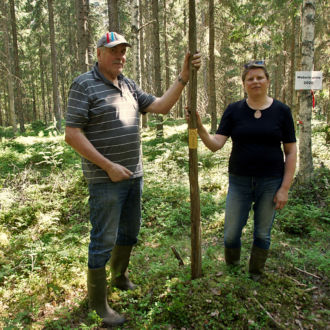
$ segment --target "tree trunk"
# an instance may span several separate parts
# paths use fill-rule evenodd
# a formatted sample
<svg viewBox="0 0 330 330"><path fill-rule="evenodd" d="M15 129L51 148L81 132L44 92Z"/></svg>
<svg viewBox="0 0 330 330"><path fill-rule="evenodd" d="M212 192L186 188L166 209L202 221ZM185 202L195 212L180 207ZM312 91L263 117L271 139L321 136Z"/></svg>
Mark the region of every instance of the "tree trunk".
<svg viewBox="0 0 330 330"><path fill-rule="evenodd" d="M165 65L165 90L169 90L168 89L170 86L170 71L169 56L169 52L167 34L167 17L166 4L166 0L164 0L164 43L164 47Z"/></svg>
<svg viewBox="0 0 330 330"><path fill-rule="evenodd" d="M140 50L140 57L141 77L140 85L142 89L142 90L146 90L146 85L147 76L145 73L145 58L144 37L144 32L142 28L139 30ZM139 26L142 27L143 25L143 21L144 5L144 1L140 0L139 11ZM142 116L142 127L147 129L148 125L148 115L147 113Z"/></svg>
<svg viewBox="0 0 330 330"><path fill-rule="evenodd" d="M118 4L118 0L108 0L108 11L109 27L109 31L121 33L120 28Z"/></svg>
<svg viewBox="0 0 330 330"><path fill-rule="evenodd" d="M15 109L18 116L20 127L20 132L25 132L25 128L24 117L22 102L22 95L21 74L19 58L18 50L17 31L16 20L15 5L14 0L10 0L10 11L12 31L13 43L13 48L15 75L15 84L16 90L15 105Z"/></svg>
<svg viewBox="0 0 330 330"><path fill-rule="evenodd" d="M287 53L288 45L288 38L287 33L288 27L287 20L285 23L283 35L283 44L281 52L281 57L282 69L281 76L282 82L280 88L280 100L284 103L288 102L287 101L287 97L286 96L288 88L287 69L287 57L288 51Z"/></svg>
<svg viewBox="0 0 330 330"><path fill-rule="evenodd" d="M39 53L38 51L39 57L40 75L41 93L42 101L43 119L45 124L47 124L46 102L45 91L44 71L44 65L42 47L42 41L41 34L39 34Z"/></svg>
<svg viewBox="0 0 330 330"><path fill-rule="evenodd" d="M184 118L184 112L185 94L186 96L185 91L187 89L184 89L177 103L176 110L176 118ZM179 56L180 51L179 53L178 51L176 64L177 70L177 74L181 73L180 72L182 63L181 64L180 58L182 58L182 56Z"/></svg>
<svg viewBox="0 0 330 330"><path fill-rule="evenodd" d="M94 65L94 44L93 35L92 20L90 8L90 0L87 0L87 4L88 20L87 32L88 44L87 46L88 50L88 70L90 70Z"/></svg>
<svg viewBox="0 0 330 330"><path fill-rule="evenodd" d="M158 0L152 0L152 8L154 24L153 25L153 31L154 53L154 75L155 89L156 87L155 93L157 97L161 97L162 95L161 69L160 52L159 28L159 17ZM163 137L163 118L162 114L157 116L156 135L158 137Z"/></svg>
<svg viewBox="0 0 330 330"><path fill-rule="evenodd" d="M144 0L144 13L147 21L151 23L145 30L145 40L144 45L153 45L145 48L145 53L144 62L145 68L152 68L151 70L147 69L143 72L145 76L145 88L151 93L156 94L156 89L154 79L154 72L153 68L154 64L154 59L155 55L153 49L154 38L153 33L153 20L152 1Z"/></svg>
<svg viewBox="0 0 330 330"><path fill-rule="evenodd" d="M59 97L58 85L57 66L56 60L57 56L56 57L55 38L54 18L53 7L53 0L48 0L49 22L50 36L51 54L52 76L52 81L53 101L54 113L56 121L56 127L60 132L61 128L61 115Z"/></svg>
<svg viewBox="0 0 330 330"><path fill-rule="evenodd" d="M188 96L189 108L191 113L189 123L189 174L190 188L191 210L191 266L192 278L195 279L202 276L201 238L200 215L200 201L198 181L198 166L197 143L197 121L196 117L197 99L197 73L190 63L189 98ZM189 50L191 54L195 54L197 50L196 21L195 4L195 0L189 0Z"/></svg>
<svg viewBox="0 0 330 330"><path fill-rule="evenodd" d="M325 103L326 115L327 122L326 139L326 144L328 145L330 142L330 109L330 102L329 98L328 98ZM328 89L328 93L330 93L330 86Z"/></svg>
<svg viewBox="0 0 330 330"><path fill-rule="evenodd" d="M216 103L215 80L215 67L214 44L214 33L215 35L214 27L214 0L209 0L209 72L208 79L209 77L208 88L209 91L208 96L208 111L211 115L211 132L215 134L217 127L217 118Z"/></svg>
<svg viewBox="0 0 330 330"><path fill-rule="evenodd" d="M301 92L301 103L299 115L302 125L300 133L299 150L299 181L302 183L309 182L312 176L313 168L312 150L311 131L312 107L312 102L311 91L305 90ZM303 5L302 37L302 71L313 71L314 49L314 40L315 18L315 0L304 0Z"/></svg>
<svg viewBox="0 0 330 330"><path fill-rule="evenodd" d="M53 120L52 111L52 106L53 106L52 102L52 98L51 96L52 92L51 79L49 76L49 71L47 70L44 71L45 75L46 89L47 107L47 121L50 122Z"/></svg>
<svg viewBox="0 0 330 330"><path fill-rule="evenodd" d="M274 86L274 98L276 99L280 99L280 93L282 80L281 73L281 69L282 65L281 56L282 55L278 54L276 56L276 65L274 69L274 77L278 77L275 79Z"/></svg>
<svg viewBox="0 0 330 330"><path fill-rule="evenodd" d="M76 15L77 27L78 59L78 70L82 73L88 71L88 47L89 43L88 26L88 0L76 0Z"/></svg>
<svg viewBox="0 0 330 330"><path fill-rule="evenodd" d="M32 99L32 115L33 121L39 120L38 119L37 108L36 103L37 105L37 101L36 88L34 78L32 73L31 75L31 81Z"/></svg>
<svg viewBox="0 0 330 330"><path fill-rule="evenodd" d="M288 103L293 113L293 108L294 102L293 104L294 94L294 87L295 65L295 60L296 38L295 31L296 33L295 15L295 11L293 11L291 17L291 25L290 46L290 70L289 91L289 98Z"/></svg>
<svg viewBox="0 0 330 330"><path fill-rule="evenodd" d="M9 17L6 5L2 0L1 5L0 11L2 14L2 18L1 22L3 34L4 50L5 54L6 64L7 71L5 77L5 81L7 81L8 90L9 106L9 120L10 124L13 128L14 135L17 130L17 126L15 110L14 84L11 71L12 66L11 59L10 51L9 47L8 26Z"/></svg>
<svg viewBox="0 0 330 330"><path fill-rule="evenodd" d="M131 19L132 47L132 52L134 60L133 61L133 78L141 87L141 81L140 60L140 53L139 32L139 0L131 0Z"/></svg>

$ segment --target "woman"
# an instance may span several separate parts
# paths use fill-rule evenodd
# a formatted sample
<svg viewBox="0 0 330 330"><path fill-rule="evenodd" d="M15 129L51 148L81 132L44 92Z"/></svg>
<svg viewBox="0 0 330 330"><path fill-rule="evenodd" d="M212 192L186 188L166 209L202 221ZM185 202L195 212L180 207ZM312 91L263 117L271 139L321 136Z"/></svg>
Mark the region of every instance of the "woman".
<svg viewBox="0 0 330 330"><path fill-rule="evenodd" d="M296 161L296 141L293 121L289 107L279 101L268 96L267 92L270 84L268 72L263 61L252 61L245 65L242 77L244 89L247 94L247 98L229 105L224 113L217 131L215 135L210 135L203 125L198 114L197 117L197 126L199 135L205 145L214 152L222 148L230 136L232 140L232 148L229 163L229 185L226 206L224 233L225 259L228 265L238 265L240 260L241 240L242 229L246 224L252 204L254 213L254 234L249 267L250 276L255 280L259 280L263 272L270 245L270 234L276 210L282 209L288 201L288 192L294 176ZM285 160L282 153L281 145L283 145Z"/></svg>

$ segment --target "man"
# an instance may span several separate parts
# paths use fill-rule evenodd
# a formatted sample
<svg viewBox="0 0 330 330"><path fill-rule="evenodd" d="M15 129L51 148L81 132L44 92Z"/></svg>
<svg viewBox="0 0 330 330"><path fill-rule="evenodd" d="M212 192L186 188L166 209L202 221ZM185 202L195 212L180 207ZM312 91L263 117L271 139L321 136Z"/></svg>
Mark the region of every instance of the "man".
<svg viewBox="0 0 330 330"><path fill-rule="evenodd" d="M107 300L107 291L105 266L110 257L111 281L112 285L124 290L134 289L135 285L128 279L127 272L132 246L136 244L141 222L142 166L139 130L139 114L148 112L166 115L179 98L189 78L189 52L185 57L182 71L173 84L162 97L157 98L144 92L131 80L123 76L122 72L126 59L126 50L130 45L123 36L115 32L109 32L102 36L97 45L97 62L92 70L77 77L70 88L66 121L65 141L82 156L82 169L88 184L89 193L90 219L92 226L88 257L88 291L89 305L103 320L104 324L109 326L123 324L126 319L109 307ZM200 54L195 54L191 62L198 70L201 64Z"/></svg>

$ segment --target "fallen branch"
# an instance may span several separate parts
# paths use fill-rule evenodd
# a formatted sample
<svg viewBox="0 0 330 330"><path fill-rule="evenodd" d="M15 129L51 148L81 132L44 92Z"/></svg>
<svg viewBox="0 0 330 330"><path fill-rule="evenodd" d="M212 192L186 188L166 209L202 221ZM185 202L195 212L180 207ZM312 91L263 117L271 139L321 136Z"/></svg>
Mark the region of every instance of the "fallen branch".
<svg viewBox="0 0 330 330"><path fill-rule="evenodd" d="M319 288L315 286L310 288L309 288L304 291L306 292L310 292L318 289Z"/></svg>
<svg viewBox="0 0 330 330"><path fill-rule="evenodd" d="M171 248L176 258L176 260L177 258L179 262L179 266L184 266L184 263L181 257L174 246L171 247Z"/></svg>
<svg viewBox="0 0 330 330"><path fill-rule="evenodd" d="M308 285L299 282L299 281L285 274L284 275L284 276L295 282L297 285L306 287Z"/></svg>
<svg viewBox="0 0 330 330"><path fill-rule="evenodd" d="M256 298L253 298L258 304L260 307L272 321L278 328L282 329L286 329L283 325L276 321L273 317L265 308Z"/></svg>
<svg viewBox="0 0 330 330"><path fill-rule="evenodd" d="M294 267L295 269L306 274L314 277L318 279L322 279L320 277L314 274L308 272L297 267Z"/></svg>

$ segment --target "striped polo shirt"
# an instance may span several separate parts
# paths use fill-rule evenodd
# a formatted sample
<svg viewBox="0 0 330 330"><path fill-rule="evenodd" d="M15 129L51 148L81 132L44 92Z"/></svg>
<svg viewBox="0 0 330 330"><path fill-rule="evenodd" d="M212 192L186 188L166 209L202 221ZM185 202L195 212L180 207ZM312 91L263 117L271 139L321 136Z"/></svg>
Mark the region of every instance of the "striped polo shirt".
<svg viewBox="0 0 330 330"><path fill-rule="evenodd" d="M66 126L70 127L81 128L87 138L100 153L113 162L121 165L133 172L132 178L143 176L141 147L139 129L139 113L155 101L155 97L142 91L135 83L134 81L127 78L122 75L118 76L119 88L112 84L98 69L98 64L96 63L92 70L81 75L75 79L70 87L66 120ZM90 161L82 157L82 167L84 175L88 183L95 183L108 182L110 179L105 171Z"/></svg>

